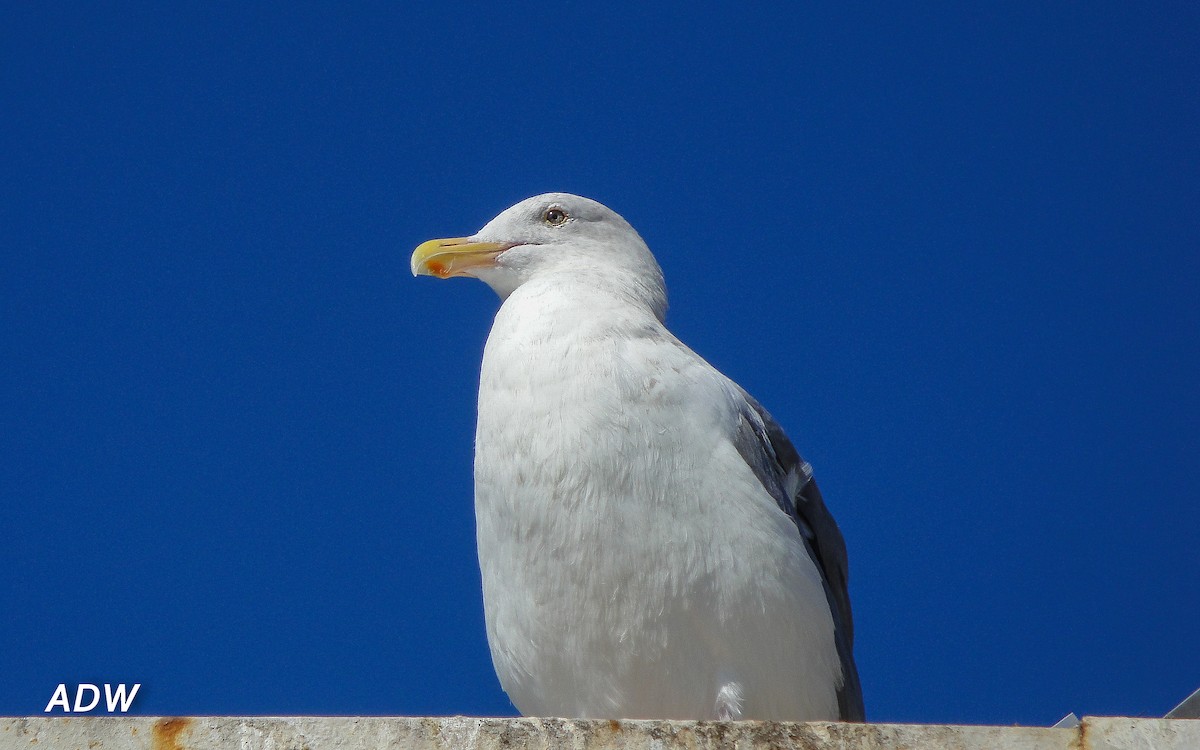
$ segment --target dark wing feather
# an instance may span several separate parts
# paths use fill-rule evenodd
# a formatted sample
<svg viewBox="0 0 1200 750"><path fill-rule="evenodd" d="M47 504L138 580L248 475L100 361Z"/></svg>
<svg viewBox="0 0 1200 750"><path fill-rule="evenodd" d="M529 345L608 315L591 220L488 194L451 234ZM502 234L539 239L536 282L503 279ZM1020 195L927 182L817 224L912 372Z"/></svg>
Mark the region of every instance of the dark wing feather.
<svg viewBox="0 0 1200 750"><path fill-rule="evenodd" d="M824 502L808 463L802 459L779 425L753 397L739 388L745 403L738 443L739 452L780 506L796 523L803 541L822 574L823 583L835 626L835 640L842 667L843 684L837 693L842 721L865 721L865 712L858 672L853 657L853 627L848 588L848 562L843 536Z"/></svg>

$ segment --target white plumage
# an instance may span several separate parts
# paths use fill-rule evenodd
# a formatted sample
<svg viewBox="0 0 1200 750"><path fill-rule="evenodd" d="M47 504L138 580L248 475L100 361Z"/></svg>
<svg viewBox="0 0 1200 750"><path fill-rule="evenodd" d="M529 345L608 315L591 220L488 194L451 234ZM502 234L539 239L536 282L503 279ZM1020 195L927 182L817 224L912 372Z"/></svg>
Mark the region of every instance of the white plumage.
<svg viewBox="0 0 1200 750"><path fill-rule="evenodd" d="M503 212L472 237L426 242L412 256L413 273L477 276L503 299L487 341L481 370L475 465L477 531L488 638L498 678L518 709L526 715L621 718L862 719L862 702L853 660L843 541L811 478L811 471L756 400L677 340L663 325L667 299L660 268L640 237L620 216L595 201L567 194L548 194L528 199Z"/></svg>

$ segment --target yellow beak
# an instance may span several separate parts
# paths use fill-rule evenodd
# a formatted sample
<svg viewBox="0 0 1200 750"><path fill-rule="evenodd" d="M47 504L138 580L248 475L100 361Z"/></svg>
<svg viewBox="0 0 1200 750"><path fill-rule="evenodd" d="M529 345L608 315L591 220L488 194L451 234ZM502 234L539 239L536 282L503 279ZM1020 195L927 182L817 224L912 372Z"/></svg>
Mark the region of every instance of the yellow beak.
<svg viewBox="0 0 1200 750"><path fill-rule="evenodd" d="M445 279L454 276L469 275L470 268L493 266L496 256L513 246L509 244L472 241L470 237L435 239L420 244L413 253L410 264L413 275L429 275Z"/></svg>

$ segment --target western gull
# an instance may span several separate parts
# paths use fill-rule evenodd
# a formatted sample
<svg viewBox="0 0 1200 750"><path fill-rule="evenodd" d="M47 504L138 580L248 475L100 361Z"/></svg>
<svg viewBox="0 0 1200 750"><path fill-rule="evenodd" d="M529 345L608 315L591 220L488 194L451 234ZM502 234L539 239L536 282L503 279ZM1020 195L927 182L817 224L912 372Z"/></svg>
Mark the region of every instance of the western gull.
<svg viewBox="0 0 1200 750"><path fill-rule="evenodd" d="M473 236L425 241L411 255L413 275L475 277L490 286L502 300L486 343L480 374L474 472L477 539L488 641L499 682L524 715L602 718L864 720L863 701L853 654L845 543L805 463L774 419L753 397L678 340L663 324L667 301L661 268L640 236L622 217L598 202L571 194L551 193L526 199L499 214Z"/></svg>

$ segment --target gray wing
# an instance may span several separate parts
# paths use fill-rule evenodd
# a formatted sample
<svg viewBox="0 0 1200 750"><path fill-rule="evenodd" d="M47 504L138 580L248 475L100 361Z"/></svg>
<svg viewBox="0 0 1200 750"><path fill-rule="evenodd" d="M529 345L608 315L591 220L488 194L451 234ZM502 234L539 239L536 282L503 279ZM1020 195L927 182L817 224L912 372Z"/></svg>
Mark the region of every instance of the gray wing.
<svg viewBox="0 0 1200 750"><path fill-rule="evenodd" d="M1200 719L1200 688L1199 688L1176 707L1166 714L1164 718L1173 719Z"/></svg>
<svg viewBox="0 0 1200 750"><path fill-rule="evenodd" d="M848 564L844 539L834 519L825 504L812 474L812 466L802 459L779 425L755 399L739 387L738 390L745 401L737 443L738 451L782 509L795 521L810 555L818 565L835 626L835 640L842 667L843 683L838 692L839 710L843 721L865 721L865 711L859 678L852 651L853 627L848 588Z"/></svg>

